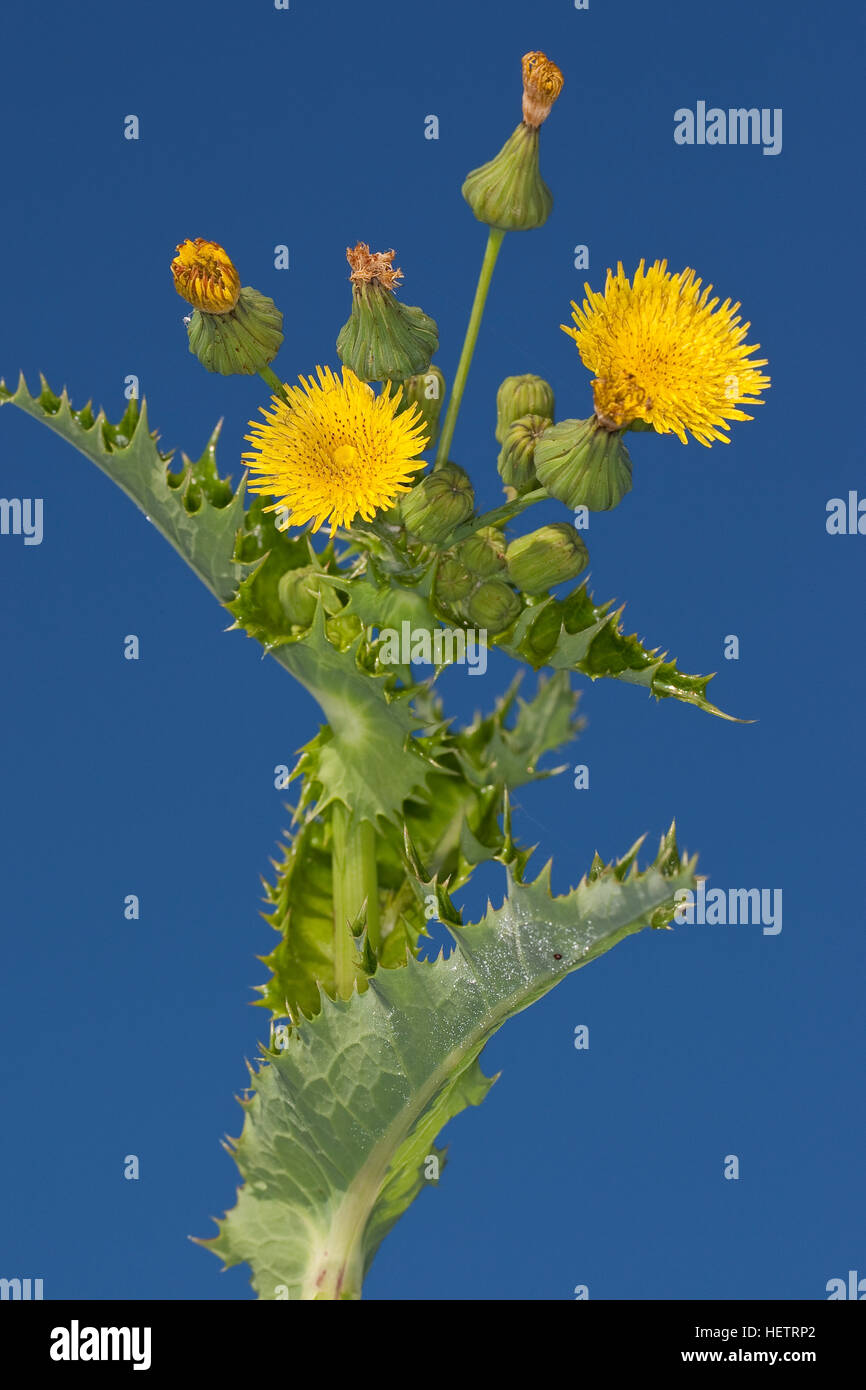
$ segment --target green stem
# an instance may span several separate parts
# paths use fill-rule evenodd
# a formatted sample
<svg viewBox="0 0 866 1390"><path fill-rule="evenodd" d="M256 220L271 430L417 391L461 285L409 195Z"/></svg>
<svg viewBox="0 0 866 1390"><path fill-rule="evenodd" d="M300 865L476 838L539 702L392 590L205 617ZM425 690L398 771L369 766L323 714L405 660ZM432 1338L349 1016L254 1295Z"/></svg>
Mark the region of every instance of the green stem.
<svg viewBox="0 0 866 1390"><path fill-rule="evenodd" d="M461 354L439 442L434 466L438 468L448 461L452 440L466 382L475 347L493 272L500 247L505 234L503 229L491 227Z"/></svg>
<svg viewBox="0 0 866 1390"><path fill-rule="evenodd" d="M339 997L348 998L352 993L355 977L355 947L350 925L356 922L366 902L366 923L368 938L374 953L378 954L381 937L379 910L375 831L369 822L364 821L350 834L349 829L350 813L342 803L335 802L332 814L333 955L336 991Z"/></svg>
<svg viewBox="0 0 866 1390"><path fill-rule="evenodd" d="M260 377L270 386L275 395L276 395L285 402L287 399L285 388L283 384L269 366L266 366L259 371Z"/></svg>
<svg viewBox="0 0 866 1390"><path fill-rule="evenodd" d="M489 526L500 526L520 514L529 507L541 501L550 499L550 495L546 488L538 488L530 493L506 503L460 526L441 544L440 549L445 550L482 528Z"/></svg>

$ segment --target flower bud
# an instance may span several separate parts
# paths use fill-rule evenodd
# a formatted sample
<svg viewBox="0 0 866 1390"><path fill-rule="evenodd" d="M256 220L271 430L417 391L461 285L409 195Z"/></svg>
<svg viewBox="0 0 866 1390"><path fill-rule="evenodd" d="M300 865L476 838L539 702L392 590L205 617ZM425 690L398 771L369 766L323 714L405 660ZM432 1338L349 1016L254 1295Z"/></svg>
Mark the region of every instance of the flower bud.
<svg viewBox="0 0 866 1390"><path fill-rule="evenodd" d="M438 563L435 584L435 596L441 603L452 605L468 595L476 582L473 577L455 557L445 556Z"/></svg>
<svg viewBox="0 0 866 1390"><path fill-rule="evenodd" d="M462 602L461 607L467 619L475 626L493 634L501 633L511 626L520 612L522 606L520 598L508 584L499 579L494 578L483 581L470 597Z"/></svg>
<svg viewBox="0 0 866 1390"><path fill-rule="evenodd" d="M304 628L309 627L314 618L317 604L317 595L321 595L325 612L332 615L340 612L342 605L332 585L320 581L321 571L314 566L310 565L287 570L280 578L278 585L278 598L283 611L291 624Z"/></svg>
<svg viewBox="0 0 866 1390"><path fill-rule="evenodd" d="M462 193L479 221L504 230L527 230L543 225L552 210L553 196L540 175L538 161L538 132L563 86L561 70L540 52L530 52L523 57L523 120L494 159L470 173L464 183Z"/></svg>
<svg viewBox="0 0 866 1390"><path fill-rule="evenodd" d="M342 613L326 618L325 625L326 634L329 641L342 652L354 642L364 629L360 618L355 613Z"/></svg>
<svg viewBox="0 0 866 1390"><path fill-rule="evenodd" d="M505 485L517 496L522 496L539 486L534 467L534 456L537 443L552 423L552 419L539 415L529 414L515 421L509 426L497 462L498 470Z"/></svg>
<svg viewBox="0 0 866 1390"><path fill-rule="evenodd" d="M440 411L445 392L445 382L443 374L437 366L431 364L425 372L412 376L402 383L403 393L397 413L410 409L413 403L418 405L428 439L427 449L432 448L435 444L438 434Z"/></svg>
<svg viewBox="0 0 866 1390"><path fill-rule="evenodd" d="M569 420L549 427L536 445L534 457L535 470L540 483L555 498L571 508L583 505L592 511L613 509L631 489L632 470L631 461L620 430L611 431L601 425L594 416L587 420Z"/></svg>
<svg viewBox="0 0 866 1390"><path fill-rule="evenodd" d="M479 578L490 578L505 570L506 543L503 531L491 526L480 529L461 543L457 550L457 556L460 561L471 574Z"/></svg>
<svg viewBox="0 0 866 1390"><path fill-rule="evenodd" d="M337 350L342 362L363 381L402 382L416 374L425 373L438 346L438 329L436 323L419 308L405 305L396 299L393 289L402 277L402 271L391 266L395 251L371 253L368 244L359 243L353 248L347 248L347 259L350 265L353 296L352 313L337 338Z"/></svg>
<svg viewBox="0 0 866 1390"><path fill-rule="evenodd" d="M437 544L445 539L472 514L474 506L474 492L468 476L458 465L448 462L422 478L401 500L401 512L403 523L411 533L428 543Z"/></svg>
<svg viewBox="0 0 866 1390"><path fill-rule="evenodd" d="M197 238L180 243L171 266L176 290L194 309L187 326L190 350L207 370L224 375L257 373L270 364L283 342L283 316L272 300L250 287L241 288L238 273L226 252L216 243Z"/></svg>
<svg viewBox="0 0 866 1390"><path fill-rule="evenodd" d="M507 548L508 573L512 582L525 593L532 595L544 593L556 585L577 576L587 565L589 558L587 549L577 530L568 523L553 523L512 541Z"/></svg>
<svg viewBox="0 0 866 1390"><path fill-rule="evenodd" d="M508 430L512 423L526 415L535 415L545 417L552 421L554 417L555 403L553 388L544 380L537 375L525 374L505 378L497 391L497 421L495 437L500 444L504 444Z"/></svg>

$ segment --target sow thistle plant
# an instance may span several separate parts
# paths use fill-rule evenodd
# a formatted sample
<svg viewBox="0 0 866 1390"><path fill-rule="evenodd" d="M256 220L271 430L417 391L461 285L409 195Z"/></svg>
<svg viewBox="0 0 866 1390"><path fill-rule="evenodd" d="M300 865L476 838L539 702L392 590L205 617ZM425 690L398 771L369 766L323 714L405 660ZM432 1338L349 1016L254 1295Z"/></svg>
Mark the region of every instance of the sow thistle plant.
<svg viewBox="0 0 866 1390"><path fill-rule="evenodd" d="M405 305L393 252L350 247L351 313L335 345L342 369L308 363L294 385L271 367L282 343L282 315L271 299L242 284L227 251L209 240L184 240L172 264L175 287L193 308L187 323L190 350L211 373L262 375L271 395L249 427L246 472L237 488L216 469L217 430L196 461L161 452L143 403L132 400L118 424L49 390L0 389L0 398L42 421L98 465L140 507L243 629L318 700L325 723L300 752L293 822L266 888L267 918L277 935L258 1002L271 1013L271 1032L245 1098L243 1132L230 1146L244 1182L209 1247L228 1267L245 1261L263 1299L353 1299L383 1237L446 1161L435 1139L453 1115L483 1099L491 1084L478 1063L484 1044L506 1020L631 933L671 925L676 891L694 887L696 860L680 856L672 826L650 865L638 868L639 843L608 864L597 855L576 887L554 897L549 864L534 878L512 827L508 799L517 788L549 774L541 760L579 731L571 674L620 680L728 719L707 698L708 677L692 675L621 627L621 611L596 601L579 578L589 562L586 544L569 518L517 534L511 524L543 499L593 511L617 507L633 483L626 434L638 431L720 442L769 384L733 303L719 303L689 268L672 274L664 261L609 273L602 291L590 289L565 329L592 375L592 413L556 421L554 391L536 375L509 376L499 388L490 460L473 461L473 472L492 466L496 445L505 501L480 516L466 459L452 459L454 432L496 259L506 232L531 231L549 217L553 199L539 172L539 132L563 86L562 73L542 53L523 58L523 119L495 159L468 175L462 192L489 235L468 328L440 430L446 382L433 362L438 326L422 309ZM442 633L495 646L540 675L534 696L520 700L512 684L488 714L461 728L446 716L435 680L459 647ZM502 865L503 899L477 922L465 922L455 899L479 864ZM420 680L391 636L402 629L426 639L438 659L433 679ZM448 931L454 946L431 961L421 952L433 919Z"/></svg>

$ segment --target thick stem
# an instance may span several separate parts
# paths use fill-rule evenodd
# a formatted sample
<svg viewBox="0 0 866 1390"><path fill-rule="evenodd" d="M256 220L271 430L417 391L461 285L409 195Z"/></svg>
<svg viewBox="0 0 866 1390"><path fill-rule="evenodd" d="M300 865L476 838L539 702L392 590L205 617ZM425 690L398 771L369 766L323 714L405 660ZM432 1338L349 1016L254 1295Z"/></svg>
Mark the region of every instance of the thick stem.
<svg viewBox="0 0 866 1390"><path fill-rule="evenodd" d="M503 229L491 228L489 234L466 334L443 425L436 455L435 467L440 467L448 460L455 427L489 289L493 271L501 244L505 234Z"/></svg>
<svg viewBox="0 0 866 1390"><path fill-rule="evenodd" d="M377 953L380 942L380 930L375 835L374 827L366 821L349 833L350 813L342 803L335 802L332 814L333 953L336 990L340 998L348 998L352 993L355 978L354 941L350 927L358 918L366 902L366 921L368 938L373 949Z"/></svg>

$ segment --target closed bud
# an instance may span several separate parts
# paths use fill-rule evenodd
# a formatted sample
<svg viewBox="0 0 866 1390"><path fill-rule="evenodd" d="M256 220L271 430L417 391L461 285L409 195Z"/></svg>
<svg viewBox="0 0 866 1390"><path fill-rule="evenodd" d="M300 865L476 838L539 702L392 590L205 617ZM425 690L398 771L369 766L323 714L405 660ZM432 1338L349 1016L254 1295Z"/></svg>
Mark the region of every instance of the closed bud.
<svg viewBox="0 0 866 1390"><path fill-rule="evenodd" d="M506 569L506 542L503 532L495 527L485 527L478 530L459 545L457 555L460 561L471 574L480 578L493 577Z"/></svg>
<svg viewBox="0 0 866 1390"><path fill-rule="evenodd" d="M502 580L493 578L483 581L467 600L463 601L462 608L468 620L476 627L495 635L504 631L513 624L522 609L521 599L508 584Z"/></svg>
<svg viewBox="0 0 866 1390"><path fill-rule="evenodd" d="M517 496L522 496L539 486L535 471L534 460L536 445L546 430L552 423L552 419L539 415L529 414L515 421L509 426L497 462L499 472L504 484Z"/></svg>
<svg viewBox="0 0 866 1390"><path fill-rule="evenodd" d="M553 523L512 541L507 550L508 574L513 583L525 593L535 595L543 593L558 584L576 577L587 565L589 558L587 549L577 530L568 523Z"/></svg>
<svg viewBox="0 0 866 1390"><path fill-rule="evenodd" d="M587 420L568 420L550 427L536 446L534 458L536 474L540 483L555 498L571 508L583 505L592 511L608 510L616 506L632 487L632 469L630 457L622 438L623 430L607 430L594 416Z"/></svg>
<svg viewBox="0 0 866 1390"><path fill-rule="evenodd" d="M351 316L338 335L337 348L341 361L363 381L402 382L417 374L425 373L438 346L437 324L419 308L402 304L392 293L403 272L391 265L395 251L371 253L368 244L359 243L353 248L347 248L347 259L350 265L353 299Z"/></svg>
<svg viewBox="0 0 866 1390"><path fill-rule="evenodd" d="M448 605L453 605L468 595L477 581L456 558L445 555L438 564L435 583L435 595L439 601Z"/></svg>
<svg viewBox="0 0 866 1390"><path fill-rule="evenodd" d="M238 273L226 252L216 243L197 238L180 243L171 266L176 290L195 309L187 324L190 350L208 371L225 375L259 373L275 358L283 341L283 316L272 300L250 287L241 288Z"/></svg>
<svg viewBox="0 0 866 1390"><path fill-rule="evenodd" d="M314 619L317 603L317 595L321 595L325 612L329 614L339 613L342 605L332 585L321 581L321 571L312 565L290 569L281 576L278 585L278 598L284 613L292 625L307 628Z"/></svg>
<svg viewBox="0 0 866 1390"><path fill-rule="evenodd" d="M509 427L522 416L533 415L554 419L555 403L553 388L541 377L531 374L506 377L497 391L497 422L495 436L499 444L504 444Z"/></svg>
<svg viewBox="0 0 866 1390"><path fill-rule="evenodd" d="M449 537L455 529L468 519L474 508L474 493L468 476L458 465L448 462L422 478L401 500L401 512L403 523L412 534L429 543L437 544Z"/></svg>
<svg viewBox="0 0 866 1390"><path fill-rule="evenodd" d="M436 366L431 364L426 371L412 376L403 382L403 393L398 410L398 414L416 404L423 420L428 440L427 448L432 448L435 444L438 434L440 413L445 391L445 381L441 370Z"/></svg>
<svg viewBox="0 0 866 1390"><path fill-rule="evenodd" d="M327 638L332 644L342 651L351 645L363 631L363 625L360 618L355 614L351 613L345 614L339 613L334 616L326 618L325 627Z"/></svg>

